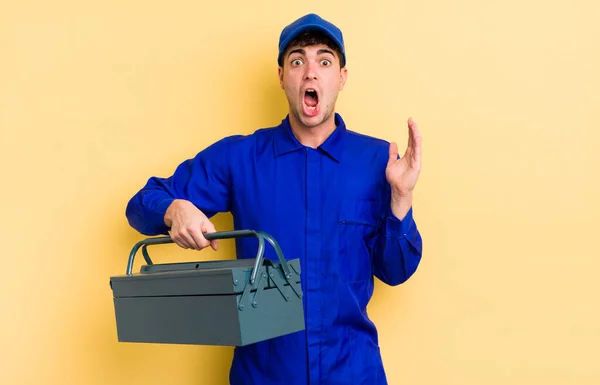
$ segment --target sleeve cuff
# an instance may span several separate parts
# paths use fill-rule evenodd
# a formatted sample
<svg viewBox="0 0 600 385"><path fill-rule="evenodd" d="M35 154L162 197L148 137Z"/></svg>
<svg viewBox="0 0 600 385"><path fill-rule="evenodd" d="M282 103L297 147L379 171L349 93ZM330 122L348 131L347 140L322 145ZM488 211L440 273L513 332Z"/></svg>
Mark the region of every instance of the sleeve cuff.
<svg viewBox="0 0 600 385"><path fill-rule="evenodd" d="M390 236L397 236L401 237L405 236L415 228L413 216L413 208L411 207L404 218L401 220L396 217L393 213L390 206L388 210L386 218L386 234Z"/></svg>
<svg viewBox="0 0 600 385"><path fill-rule="evenodd" d="M152 217L150 222L155 224L159 228L164 228L166 233L168 229L164 222L164 216L168 208L174 200L174 198L168 198L166 199L160 200L152 211Z"/></svg>

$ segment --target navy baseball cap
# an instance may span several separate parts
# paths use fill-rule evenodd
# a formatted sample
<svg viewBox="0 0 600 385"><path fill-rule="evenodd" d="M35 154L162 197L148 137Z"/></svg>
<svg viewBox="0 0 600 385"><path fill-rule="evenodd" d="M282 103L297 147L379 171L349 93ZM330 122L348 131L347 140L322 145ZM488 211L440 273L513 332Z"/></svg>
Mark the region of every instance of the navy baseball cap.
<svg viewBox="0 0 600 385"><path fill-rule="evenodd" d="M280 35L279 44L278 64L282 66L282 57L289 43L295 38L302 33L309 30L316 30L322 32L330 38L337 44L342 56L341 61L343 67L346 62L346 56L342 32L339 28L315 14L311 13L304 16L298 19L284 28Z"/></svg>

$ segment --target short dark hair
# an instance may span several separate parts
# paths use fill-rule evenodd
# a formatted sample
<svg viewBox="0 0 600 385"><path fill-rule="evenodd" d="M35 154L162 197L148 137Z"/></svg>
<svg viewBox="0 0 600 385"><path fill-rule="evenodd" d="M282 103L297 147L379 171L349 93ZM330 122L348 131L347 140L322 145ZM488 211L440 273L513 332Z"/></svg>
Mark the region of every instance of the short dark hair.
<svg viewBox="0 0 600 385"><path fill-rule="evenodd" d="M307 47L305 46L318 45L323 44L334 50L338 57L340 61L340 68L345 68L345 61L340 49L336 43L330 38L322 32L315 30L307 30L299 35L290 42L286 48L296 46Z"/></svg>

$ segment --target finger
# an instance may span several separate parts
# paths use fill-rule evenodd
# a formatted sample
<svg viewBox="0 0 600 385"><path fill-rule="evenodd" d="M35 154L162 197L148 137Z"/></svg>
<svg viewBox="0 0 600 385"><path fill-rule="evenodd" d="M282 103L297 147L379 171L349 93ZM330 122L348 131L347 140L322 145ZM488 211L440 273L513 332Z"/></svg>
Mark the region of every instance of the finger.
<svg viewBox="0 0 600 385"><path fill-rule="evenodd" d="M209 245L209 241L205 239L203 235L201 230L197 230L195 229L192 231L190 231L190 235L193 239L194 243L198 246L196 250L200 250L208 246Z"/></svg>
<svg viewBox="0 0 600 385"><path fill-rule="evenodd" d="M173 239L175 244L176 243L179 246L184 249L189 249L189 245L188 247L187 244L179 240L175 239Z"/></svg>
<svg viewBox="0 0 600 385"><path fill-rule="evenodd" d="M408 137L407 146L401 158L403 159L408 157L410 159L412 151L412 137L411 122L412 118L409 118L407 122L408 126Z"/></svg>
<svg viewBox="0 0 600 385"><path fill-rule="evenodd" d="M412 140L411 144L412 152L412 160L417 164L413 165L416 167L420 167L422 150L422 138L417 124L411 118L409 121L409 125L411 132L411 136Z"/></svg>
<svg viewBox="0 0 600 385"><path fill-rule="evenodd" d="M398 147L396 143L395 142L391 142L389 148L389 157L388 164L395 162L398 158Z"/></svg>
<svg viewBox="0 0 600 385"><path fill-rule="evenodd" d="M414 131L413 127L414 127L416 123L414 122L412 118L409 118L407 122L408 128L408 146L409 148L413 148L414 144Z"/></svg>
<svg viewBox="0 0 600 385"><path fill-rule="evenodd" d="M205 233L212 233L216 232L216 230L213 224L209 221L207 224ZM213 250L218 250L218 240L214 239L210 241L210 245Z"/></svg>
<svg viewBox="0 0 600 385"><path fill-rule="evenodd" d="M182 232L181 233L181 237L184 242L190 246L188 247L195 250L199 250L201 249L200 244L199 244L194 236L194 230L192 229L188 229L188 231Z"/></svg>
<svg viewBox="0 0 600 385"><path fill-rule="evenodd" d="M418 128L418 127L417 123L412 120L412 117L409 121L410 137L412 141L412 144L413 148L417 146L415 142L417 138L421 138L421 134Z"/></svg>
<svg viewBox="0 0 600 385"><path fill-rule="evenodd" d="M183 240L182 239L178 232L170 232L171 240L172 238L173 242L179 246L184 249L188 249L189 247L189 245Z"/></svg>

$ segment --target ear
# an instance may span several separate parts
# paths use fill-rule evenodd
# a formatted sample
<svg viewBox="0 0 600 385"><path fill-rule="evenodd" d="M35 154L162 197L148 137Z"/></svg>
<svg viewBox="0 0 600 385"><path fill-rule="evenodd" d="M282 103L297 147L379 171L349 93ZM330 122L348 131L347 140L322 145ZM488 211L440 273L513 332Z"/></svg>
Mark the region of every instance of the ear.
<svg viewBox="0 0 600 385"><path fill-rule="evenodd" d="M347 68L345 67L340 70L340 86L339 91L343 90L345 84L347 79L348 73Z"/></svg>
<svg viewBox="0 0 600 385"><path fill-rule="evenodd" d="M283 80L283 71L284 73L283 67L279 66L278 69L278 75L280 84L280 88L283 89L284 89Z"/></svg>

